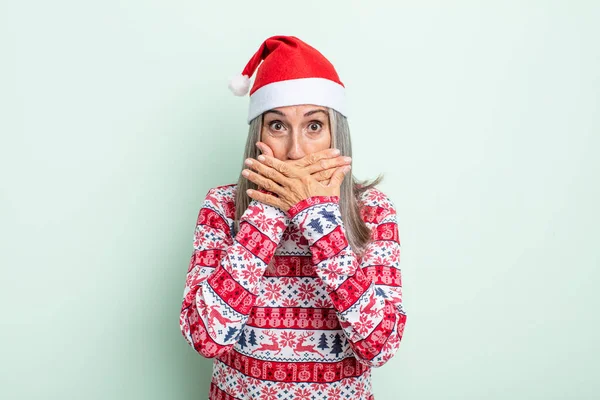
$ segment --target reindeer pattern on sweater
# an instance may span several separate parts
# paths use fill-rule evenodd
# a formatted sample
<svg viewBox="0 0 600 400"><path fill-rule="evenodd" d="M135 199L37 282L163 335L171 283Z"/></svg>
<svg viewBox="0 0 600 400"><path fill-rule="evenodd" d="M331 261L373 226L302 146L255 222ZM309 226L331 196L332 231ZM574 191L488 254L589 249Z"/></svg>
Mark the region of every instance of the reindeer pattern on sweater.
<svg viewBox="0 0 600 400"><path fill-rule="evenodd" d="M388 196L374 186L362 193L360 200L362 218L371 230L371 240L363 256L359 258L348 243L337 196L314 196L300 201L286 212L253 199L240 219L238 233L234 229L236 183L216 187L209 190L200 209L193 237L193 250L186 277L180 317L180 329L187 342L202 356L213 359L213 372L209 399L263 399L270 400L303 399L372 399L371 368L382 366L397 352L404 330L406 315L402 302L399 240L396 208ZM270 263L275 272L265 271Z"/></svg>

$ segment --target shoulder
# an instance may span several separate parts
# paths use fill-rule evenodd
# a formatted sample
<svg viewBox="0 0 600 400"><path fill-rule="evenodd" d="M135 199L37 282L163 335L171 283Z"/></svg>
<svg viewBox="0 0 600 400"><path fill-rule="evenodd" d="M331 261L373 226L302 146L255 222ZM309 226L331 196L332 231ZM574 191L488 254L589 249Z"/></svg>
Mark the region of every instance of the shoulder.
<svg viewBox="0 0 600 400"><path fill-rule="evenodd" d="M230 199L235 197L235 193L237 190L237 183L232 183L209 188L208 194L224 199Z"/></svg>
<svg viewBox="0 0 600 400"><path fill-rule="evenodd" d="M370 223L380 223L385 219L395 219L397 213L394 201L385 193L380 189L376 187L372 187L361 193L359 199L361 210L361 215L364 221Z"/></svg>
<svg viewBox="0 0 600 400"><path fill-rule="evenodd" d="M237 189L237 183L222 185L210 188L207 193L203 202L202 208L209 208L218 213L223 217L229 219L233 219L235 214L235 197Z"/></svg>
<svg viewBox="0 0 600 400"><path fill-rule="evenodd" d="M368 206L374 206L383 208L391 210L395 208L395 204L391 198L385 193L380 189L374 186L361 193L360 199L361 205Z"/></svg>

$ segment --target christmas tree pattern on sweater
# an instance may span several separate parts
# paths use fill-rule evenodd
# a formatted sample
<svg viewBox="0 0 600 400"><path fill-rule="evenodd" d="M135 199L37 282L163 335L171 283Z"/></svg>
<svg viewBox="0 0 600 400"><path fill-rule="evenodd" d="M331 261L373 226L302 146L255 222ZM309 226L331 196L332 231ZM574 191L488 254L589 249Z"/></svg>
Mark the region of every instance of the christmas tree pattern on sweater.
<svg viewBox="0 0 600 400"><path fill-rule="evenodd" d="M400 251L396 209L393 202L377 188L371 188L361 194L361 216L371 231L371 240L363 256L358 258L348 243L337 196L314 196L299 202L286 212L253 199L240 219L238 233L234 229L236 183L216 187L209 190L200 209L193 237L193 251L186 277L180 317L181 332L189 344L202 356L213 359L213 372L209 399L261 399L270 400L303 399L371 399L371 368L383 366L399 349L407 316L402 303ZM266 272L268 264L274 264L275 272Z"/></svg>

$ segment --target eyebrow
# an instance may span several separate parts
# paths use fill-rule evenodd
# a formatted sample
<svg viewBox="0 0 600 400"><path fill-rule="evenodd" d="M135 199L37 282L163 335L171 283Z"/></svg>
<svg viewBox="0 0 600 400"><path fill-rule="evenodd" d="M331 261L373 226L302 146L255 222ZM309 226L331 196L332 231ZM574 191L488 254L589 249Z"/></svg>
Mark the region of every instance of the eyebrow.
<svg viewBox="0 0 600 400"><path fill-rule="evenodd" d="M327 115L327 111L322 109L314 109L316 110L312 110L305 113L304 116L305 117L321 112ZM272 109L274 110L269 110L264 113L265 115L268 113L273 113L281 116L286 117L286 114L278 110L276 110Z"/></svg>
<svg viewBox="0 0 600 400"><path fill-rule="evenodd" d="M317 109L309 111L303 115L306 117L312 115L316 113L321 112L327 115L327 112L325 110L321 109Z"/></svg>

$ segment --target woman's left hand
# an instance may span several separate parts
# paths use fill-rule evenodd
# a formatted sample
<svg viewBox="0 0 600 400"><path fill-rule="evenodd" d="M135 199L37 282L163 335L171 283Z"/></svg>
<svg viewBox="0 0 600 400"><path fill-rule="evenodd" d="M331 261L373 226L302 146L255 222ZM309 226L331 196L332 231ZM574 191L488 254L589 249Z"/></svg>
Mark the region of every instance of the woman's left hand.
<svg viewBox="0 0 600 400"><path fill-rule="evenodd" d="M252 198L264 203L277 207L286 212L297 203L312 196L340 196L340 187L347 173L350 169L349 165L340 167L334 172L328 184L324 184L315 179L305 168L295 166L268 155L260 155L258 160L253 158L248 158L246 163L253 171L246 169L242 170L242 175L262 188L277 195L278 197L250 189L247 194Z"/></svg>

